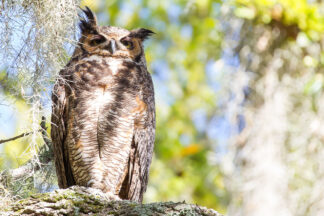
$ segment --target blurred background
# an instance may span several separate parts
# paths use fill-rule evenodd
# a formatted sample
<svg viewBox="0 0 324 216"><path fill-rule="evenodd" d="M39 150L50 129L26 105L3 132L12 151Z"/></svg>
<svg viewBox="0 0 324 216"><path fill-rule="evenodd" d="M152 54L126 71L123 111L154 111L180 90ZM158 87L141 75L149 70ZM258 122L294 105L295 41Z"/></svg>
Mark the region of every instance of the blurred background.
<svg viewBox="0 0 324 216"><path fill-rule="evenodd" d="M172 201L184 201L212 208L224 214L258 216L276 215L285 216L324 215L324 96L323 92L324 76L324 3L320 0L173 0L156 1L152 0L89 0L80 2L71 0L39 1L26 0L21 2L1 1L0 11L0 140L31 131L38 131L40 116L45 115L49 121L51 108L50 95L57 72L68 61L79 33L76 29L78 6L89 6L96 14L100 24L119 26L129 29L143 27L153 30L156 34L145 42L145 51L149 70L152 74L156 92L157 124L155 150L145 202ZM19 167L36 154L43 142L39 134L35 134L0 145L0 170ZM32 186L26 187L27 183L14 185L8 193L18 196L26 196L37 191L47 191L57 188L52 165L46 175L30 174Z"/></svg>

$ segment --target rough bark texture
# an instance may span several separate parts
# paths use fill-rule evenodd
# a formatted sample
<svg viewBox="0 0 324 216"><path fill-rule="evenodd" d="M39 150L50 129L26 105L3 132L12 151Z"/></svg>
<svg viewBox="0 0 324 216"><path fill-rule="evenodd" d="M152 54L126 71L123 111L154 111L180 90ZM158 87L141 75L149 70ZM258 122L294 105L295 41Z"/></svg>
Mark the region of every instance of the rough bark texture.
<svg viewBox="0 0 324 216"><path fill-rule="evenodd" d="M60 189L47 193L34 195L29 198L21 200L11 204L6 209L0 209L0 215L92 215L123 216L152 215L156 216L163 215L179 215L183 216L187 215L194 216L198 215L209 216L221 216L220 214L213 210L191 204L187 204L183 202L177 203L171 202L159 203L143 204L127 201L110 201L104 194L97 190L76 186L74 186L68 189Z"/></svg>

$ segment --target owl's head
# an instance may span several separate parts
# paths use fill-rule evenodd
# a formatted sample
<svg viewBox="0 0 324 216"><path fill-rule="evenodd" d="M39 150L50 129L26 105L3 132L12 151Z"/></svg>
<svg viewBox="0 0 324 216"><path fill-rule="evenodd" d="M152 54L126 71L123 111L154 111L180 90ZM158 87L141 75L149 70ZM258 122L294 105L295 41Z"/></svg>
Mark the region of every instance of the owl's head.
<svg viewBox="0 0 324 216"><path fill-rule="evenodd" d="M85 17L80 20L80 27L82 36L79 41L80 49L79 51L87 52L93 54L105 56L130 59L137 62L141 61L144 55L143 48L143 41L149 37L150 35L155 34L150 30L141 28L130 31L119 27L109 26L98 26L96 17L92 11L87 7L84 11Z"/></svg>

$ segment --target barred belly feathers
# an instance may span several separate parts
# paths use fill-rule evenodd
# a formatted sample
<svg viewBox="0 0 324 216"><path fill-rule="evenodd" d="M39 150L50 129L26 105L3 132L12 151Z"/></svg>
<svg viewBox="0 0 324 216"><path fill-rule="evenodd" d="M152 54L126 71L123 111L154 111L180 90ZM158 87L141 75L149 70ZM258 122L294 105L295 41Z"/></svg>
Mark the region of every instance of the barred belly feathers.
<svg viewBox="0 0 324 216"><path fill-rule="evenodd" d="M145 57L142 42L154 32L142 28L129 31L118 27L108 26L98 26L96 18L90 9L86 7L84 11L85 18L80 20L81 37L70 61L60 73L53 90L52 99L53 103L52 110L52 117L51 136L53 141L55 164L59 187L64 188L74 185L84 186L99 189L117 199L124 199L141 202L147 186L149 169L152 157L155 135L155 115L154 92L151 76L147 70Z"/></svg>

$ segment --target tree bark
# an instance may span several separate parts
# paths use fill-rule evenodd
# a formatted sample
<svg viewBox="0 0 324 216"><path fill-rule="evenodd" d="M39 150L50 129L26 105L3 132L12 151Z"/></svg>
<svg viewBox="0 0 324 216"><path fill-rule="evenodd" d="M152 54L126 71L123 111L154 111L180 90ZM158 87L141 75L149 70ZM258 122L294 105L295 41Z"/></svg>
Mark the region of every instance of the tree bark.
<svg viewBox="0 0 324 216"><path fill-rule="evenodd" d="M99 190L76 186L66 189L60 189L47 193L33 195L29 198L17 201L5 207L0 207L0 215L44 215L48 216L53 215L82 215L129 216L146 215L144 216L177 215L182 216L189 215L194 216L198 215L209 216L220 216L222 215L213 210L191 204L187 204L184 202L167 202L144 204L124 200L118 201L113 201L106 197L104 193L100 192Z"/></svg>

